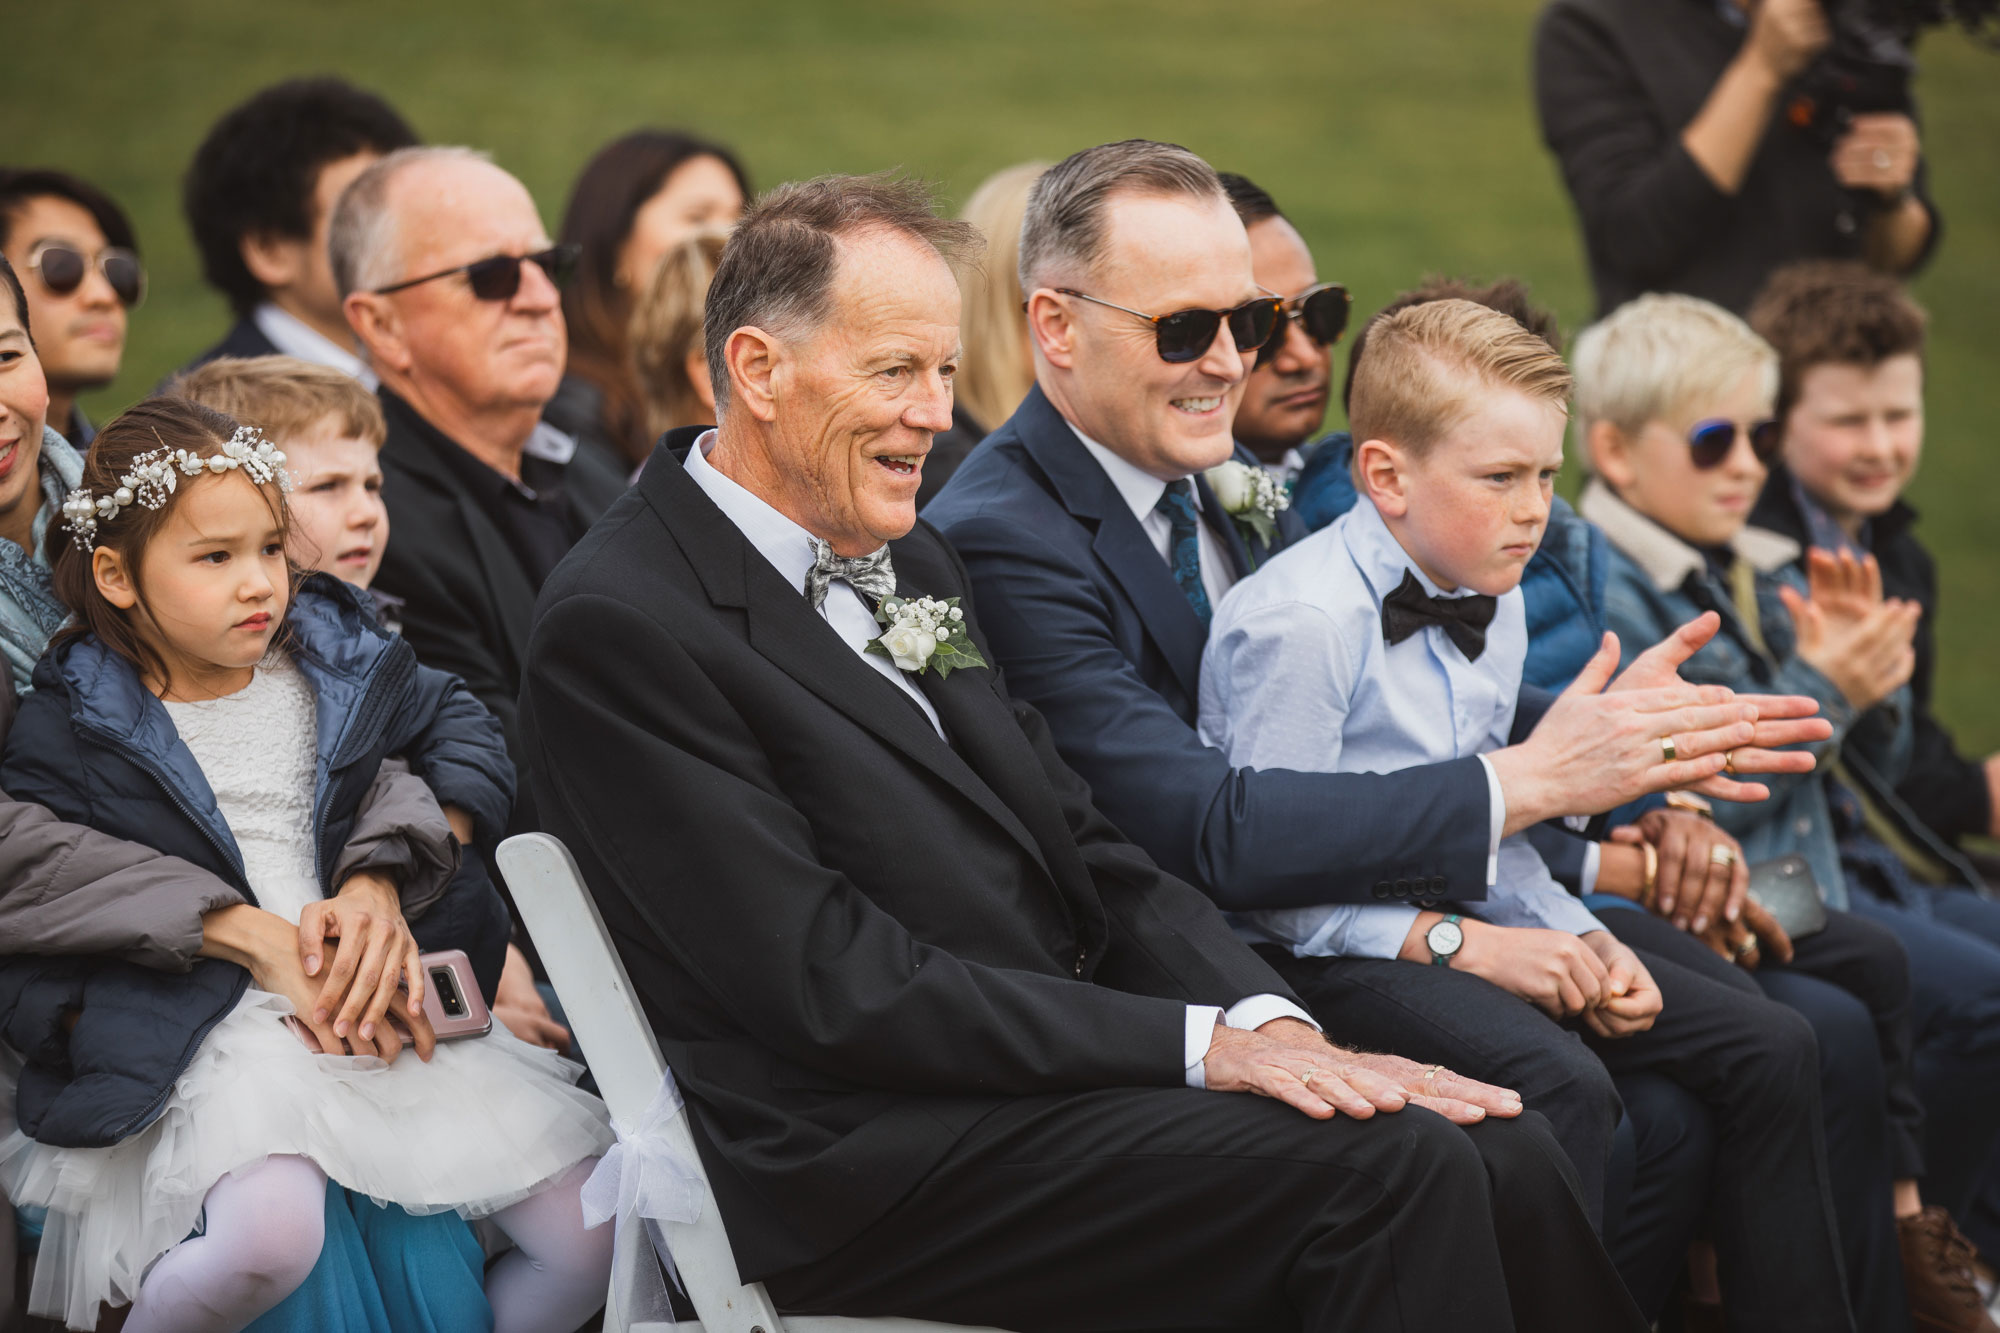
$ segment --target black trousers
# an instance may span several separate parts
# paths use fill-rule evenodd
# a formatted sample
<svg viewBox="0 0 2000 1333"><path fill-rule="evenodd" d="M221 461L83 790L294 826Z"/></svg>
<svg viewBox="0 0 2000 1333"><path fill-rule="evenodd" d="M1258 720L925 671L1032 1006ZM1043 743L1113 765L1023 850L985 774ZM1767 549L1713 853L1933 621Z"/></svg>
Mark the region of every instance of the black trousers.
<svg viewBox="0 0 2000 1333"><path fill-rule="evenodd" d="M1663 993L1663 1012L1649 1031L1613 1041L1568 1030L1518 998L1472 975L1397 961L1292 958L1277 949L1263 952L1335 1038L1443 1064L1474 1078L1515 1088L1529 1107L1545 1113L1583 1178L1603 1181L1619 1105L1612 1078L1654 1073L1675 1082L1705 1108L1713 1123L1713 1170L1704 1179L1638 1177L1632 1193L1655 1199L1654 1231L1605 1237L1643 1311L1657 1315L1686 1254L1688 1216L1709 1217L1734 1328L1821 1333L1850 1327L1820 1123L1813 1036L1800 1017L1762 997L1752 982L1667 923L1635 910L1609 910L1602 920L1639 953ZM1677 1170L1675 1154L1652 1156L1651 1166Z"/></svg>
<svg viewBox="0 0 2000 1333"><path fill-rule="evenodd" d="M1265 1098L1182 1089L1127 1089L1079 1095L1023 1098L988 1117L918 1189L859 1237L824 1260L766 1279L776 1303L786 1312L917 1317L1051 1333L1091 1330L1308 1330L1315 1333L1643 1332L1645 1325L1591 1230L1564 1155L1536 1114L1460 1128L1418 1107L1365 1120L1315 1121Z"/></svg>
<svg viewBox="0 0 2000 1333"><path fill-rule="evenodd" d="M1852 1307L1859 1327L1868 1331L1908 1329L1908 1305L1891 1197L1891 1179L1921 1172L1923 1107L1917 1097L1910 1015L1912 991L1909 960L1894 935L1872 923L1835 910L1825 930L1795 941L1795 962L1783 968L1766 962L1755 975L1765 994L1800 1013L1812 1026L1817 1040L1825 1135Z"/></svg>

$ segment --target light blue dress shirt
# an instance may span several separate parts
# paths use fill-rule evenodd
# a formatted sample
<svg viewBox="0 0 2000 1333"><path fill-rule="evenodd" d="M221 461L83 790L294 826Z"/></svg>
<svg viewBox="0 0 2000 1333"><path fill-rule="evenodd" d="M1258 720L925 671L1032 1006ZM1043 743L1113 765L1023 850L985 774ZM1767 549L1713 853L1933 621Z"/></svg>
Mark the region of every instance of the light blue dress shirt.
<svg viewBox="0 0 2000 1333"><path fill-rule="evenodd" d="M1480 658L1471 662L1436 625L1391 646L1382 633L1381 602L1412 571L1430 596L1445 595L1410 559L1366 498L1334 523L1272 558L1258 574L1237 584L1217 609L1200 676L1200 725L1204 740L1224 750L1232 766L1326 772L1386 772L1484 754L1508 744L1527 651L1524 600L1518 588L1501 597ZM1275 910L1246 914L1243 924L1301 956L1396 957L1420 910L1402 903ZM1528 839L1519 834L1499 840L1486 902L1461 910L1491 924L1559 929L1580 935L1603 928L1583 905L1556 883Z"/></svg>
<svg viewBox="0 0 2000 1333"><path fill-rule="evenodd" d="M718 438L712 429L696 439L684 462L689 476L745 536L750 543L803 598L806 576L817 560L809 532L760 497L716 469L706 458ZM1311 1016L1283 997L1267 994L1248 997L1225 1010L1216 1006L1188 1005L1184 1027L1184 1080L1190 1088L1205 1088L1205 1062L1217 1023L1252 1030L1276 1018L1290 1017L1318 1028ZM912 699L944 740L944 733L934 707L905 671L895 666L890 657L864 652L869 641L880 635L881 627L861 595L842 579L831 582L819 611L833 629L869 665Z"/></svg>

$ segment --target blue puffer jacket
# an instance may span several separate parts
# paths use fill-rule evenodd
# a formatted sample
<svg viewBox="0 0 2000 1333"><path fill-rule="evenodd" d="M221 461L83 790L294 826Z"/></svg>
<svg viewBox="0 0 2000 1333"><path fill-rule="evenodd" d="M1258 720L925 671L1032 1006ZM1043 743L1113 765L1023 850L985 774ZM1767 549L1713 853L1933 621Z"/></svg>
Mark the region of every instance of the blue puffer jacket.
<svg viewBox="0 0 2000 1333"><path fill-rule="evenodd" d="M48 1145L90 1147L116 1143L150 1124L208 1032L239 1001L249 974L234 964L208 959L181 975L102 958L0 958L0 1036L24 1056L15 1112L22 1131ZM421 667L407 644L379 629L359 594L330 577L315 574L303 584L288 614L295 662L315 690L318 728L314 822L317 860L323 882L347 838L362 796L386 756L404 756L440 800L471 813L482 843L503 830L513 796L513 773L498 723L455 677ZM188 860L232 884L254 903L237 846L200 769L162 706L131 667L92 637L68 642L42 658L0 760L0 787L69 819ZM468 853L449 889L410 926L421 948L463 948L489 996L497 983L508 934L508 916L479 856ZM76 1026L65 1035L64 1015L73 1012Z"/></svg>

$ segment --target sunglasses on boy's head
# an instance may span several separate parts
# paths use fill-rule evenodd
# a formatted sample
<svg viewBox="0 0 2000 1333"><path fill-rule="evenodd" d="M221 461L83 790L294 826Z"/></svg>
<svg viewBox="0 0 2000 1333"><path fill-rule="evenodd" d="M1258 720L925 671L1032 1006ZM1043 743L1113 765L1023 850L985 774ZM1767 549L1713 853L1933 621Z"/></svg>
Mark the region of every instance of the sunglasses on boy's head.
<svg viewBox="0 0 2000 1333"><path fill-rule="evenodd" d="M1261 347L1257 363L1260 367L1277 354L1285 339L1289 323L1295 319L1309 338L1324 348L1339 342L1348 323L1352 295L1339 283L1323 283L1309 288L1295 297L1282 302L1278 319L1270 339Z"/></svg>
<svg viewBox="0 0 2000 1333"><path fill-rule="evenodd" d="M500 255L375 289L373 294L389 294L462 273L468 278L472 294L480 301L501 302L511 300L519 291L522 264L533 263L540 267L556 287L562 288L574 271L581 250L577 244L565 244L523 256Z"/></svg>
<svg viewBox="0 0 2000 1333"><path fill-rule="evenodd" d="M43 286L53 295L61 297L74 293L82 284L93 265L98 269L120 303L128 309L137 306L145 295L146 277L138 255L123 247L107 247L92 257L65 243L48 240L33 248L25 267L36 273Z"/></svg>
<svg viewBox="0 0 2000 1333"><path fill-rule="evenodd" d="M1277 297L1258 298L1230 310L1190 309L1163 315L1151 315L1071 289L1057 287L1058 292L1135 316L1154 325L1157 352L1163 361L1180 365L1200 359L1214 342L1219 330L1226 322L1238 351L1248 352L1265 347L1277 329L1281 302Z"/></svg>
<svg viewBox="0 0 2000 1333"><path fill-rule="evenodd" d="M1739 431L1747 432L1753 452L1759 463L1768 466L1778 455L1781 444L1780 424L1772 418L1744 424L1724 419L1705 419L1691 427L1687 437L1691 460L1698 470L1707 470L1719 466L1733 451Z"/></svg>

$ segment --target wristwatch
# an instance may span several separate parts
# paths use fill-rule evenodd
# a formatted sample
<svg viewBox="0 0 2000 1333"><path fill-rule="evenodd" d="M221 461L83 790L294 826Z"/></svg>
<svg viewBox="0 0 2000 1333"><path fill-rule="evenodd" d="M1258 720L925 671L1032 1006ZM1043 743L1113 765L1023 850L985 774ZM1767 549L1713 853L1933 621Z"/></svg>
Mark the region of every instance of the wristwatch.
<svg viewBox="0 0 2000 1333"><path fill-rule="evenodd" d="M1449 914L1429 928L1425 937L1425 942L1430 951L1433 966L1448 967L1462 947L1464 940L1460 914Z"/></svg>

